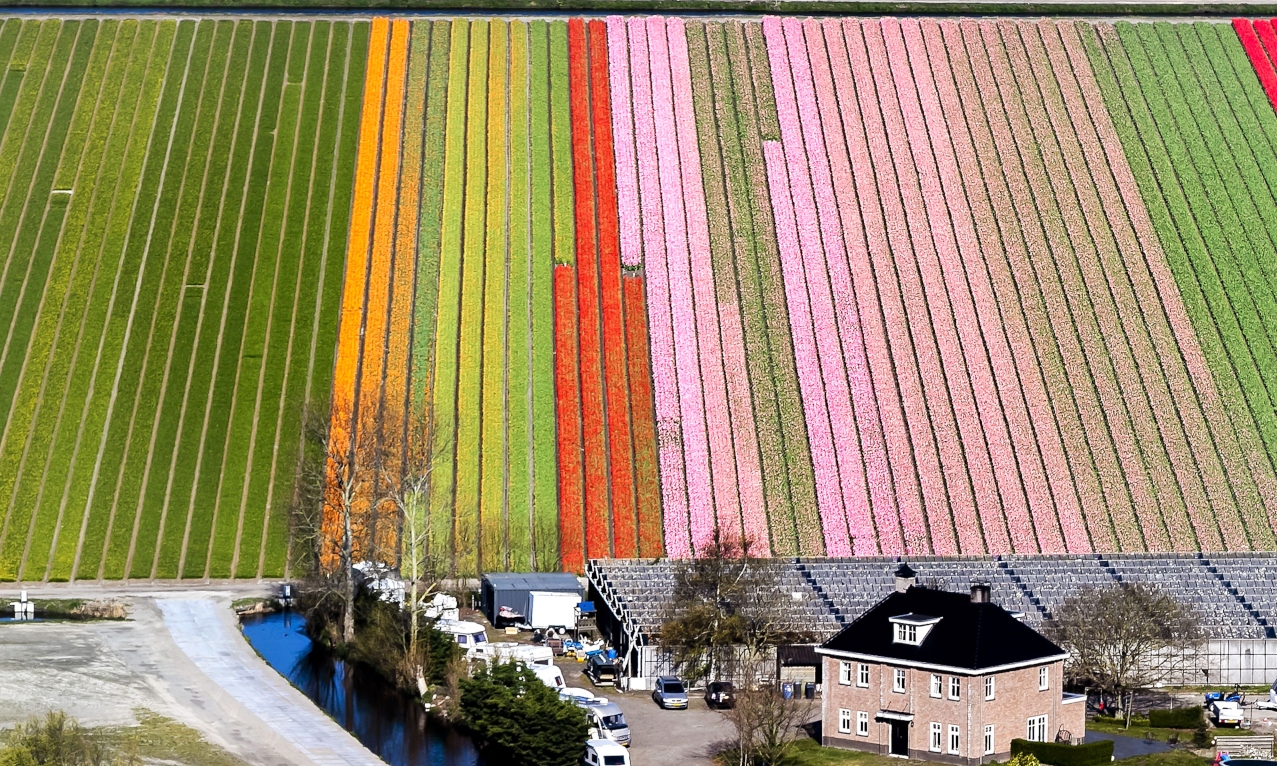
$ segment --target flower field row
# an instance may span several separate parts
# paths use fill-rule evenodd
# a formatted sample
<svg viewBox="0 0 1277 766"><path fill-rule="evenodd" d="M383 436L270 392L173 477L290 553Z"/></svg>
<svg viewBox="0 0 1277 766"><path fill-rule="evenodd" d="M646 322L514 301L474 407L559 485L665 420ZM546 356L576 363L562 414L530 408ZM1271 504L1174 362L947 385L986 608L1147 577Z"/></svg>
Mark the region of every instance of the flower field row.
<svg viewBox="0 0 1277 766"><path fill-rule="evenodd" d="M289 524L303 408L327 406L344 248L330 245L330 231L345 232L358 125L342 109L358 109L368 35L368 24L261 20L7 19L0 23L0 132L1 231L0 321L10 342L0 373L5 424L0 443L5 468L0 578L29 580L281 576L287 568Z"/></svg>
<svg viewBox="0 0 1277 766"><path fill-rule="evenodd" d="M1277 35L1273 19L1181 24L991 19L766 18L757 21L614 16L605 19L300 21L285 19L0 18L0 580L275 577L313 554L332 563L342 526L331 483L317 551L291 534L307 447L308 410L328 415L330 479L353 460L355 556L394 560L399 546L393 477L429 475L431 554L456 571L581 569L591 556L691 556L725 538L778 557L1272 549L1277 543Z"/></svg>

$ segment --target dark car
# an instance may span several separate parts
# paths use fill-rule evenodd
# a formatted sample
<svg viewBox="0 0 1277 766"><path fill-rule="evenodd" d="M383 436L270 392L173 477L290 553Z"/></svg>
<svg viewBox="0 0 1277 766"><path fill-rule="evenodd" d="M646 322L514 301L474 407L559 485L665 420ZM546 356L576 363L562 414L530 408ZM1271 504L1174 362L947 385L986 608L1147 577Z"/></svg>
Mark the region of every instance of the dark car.
<svg viewBox="0 0 1277 766"><path fill-rule="evenodd" d="M708 707L713 708L729 709L734 707L734 688L732 682L716 681L708 684L705 691L705 700Z"/></svg>

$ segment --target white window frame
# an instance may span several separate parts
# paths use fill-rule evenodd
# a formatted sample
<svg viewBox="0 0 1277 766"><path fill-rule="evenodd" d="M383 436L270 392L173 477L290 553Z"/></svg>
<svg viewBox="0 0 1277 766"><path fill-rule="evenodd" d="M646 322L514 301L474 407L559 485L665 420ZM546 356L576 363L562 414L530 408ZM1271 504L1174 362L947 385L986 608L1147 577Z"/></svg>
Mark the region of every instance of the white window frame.
<svg viewBox="0 0 1277 766"><path fill-rule="evenodd" d="M1038 679L1039 691L1044 691L1049 689L1049 666L1043 666L1039 668Z"/></svg>
<svg viewBox="0 0 1277 766"><path fill-rule="evenodd" d="M895 668L893 676L893 693L905 693L907 689L907 679L906 670L902 668Z"/></svg>
<svg viewBox="0 0 1277 766"><path fill-rule="evenodd" d="M933 721L930 725L930 735L929 748L931 752L942 752L942 747L943 729L941 723Z"/></svg>
<svg viewBox="0 0 1277 766"><path fill-rule="evenodd" d="M869 716L867 712L863 711L857 711L857 735L865 737L869 736Z"/></svg>
<svg viewBox="0 0 1277 766"><path fill-rule="evenodd" d="M990 755L994 753L995 746L994 735L995 732L994 725L986 725L984 728L984 755Z"/></svg>
<svg viewBox="0 0 1277 766"><path fill-rule="evenodd" d="M851 710L840 708L838 711L838 733L851 734Z"/></svg>
<svg viewBox="0 0 1277 766"><path fill-rule="evenodd" d="M949 680L949 685L948 698L951 700L959 700L961 697L961 678L958 676L951 676Z"/></svg>
<svg viewBox="0 0 1277 766"><path fill-rule="evenodd" d="M841 685L851 685L851 673L852 663L848 661L840 661L839 666L838 683Z"/></svg>
<svg viewBox="0 0 1277 766"><path fill-rule="evenodd" d="M948 727L948 754L960 754L961 750L961 734L959 725L950 724Z"/></svg>
<svg viewBox="0 0 1277 766"><path fill-rule="evenodd" d="M931 673L930 688L930 696L937 699L942 698L944 685L942 675Z"/></svg>
<svg viewBox="0 0 1277 766"><path fill-rule="evenodd" d="M984 686L985 700L992 700L996 698L996 682L994 676L986 676L984 680Z"/></svg>
<svg viewBox="0 0 1277 766"><path fill-rule="evenodd" d="M920 643L918 637L918 626L914 624L904 623L896 623L895 642L917 645Z"/></svg>
<svg viewBox="0 0 1277 766"><path fill-rule="evenodd" d="M858 663L857 672L857 677L856 686L862 688L867 688L870 684L870 666L866 663Z"/></svg>
<svg viewBox="0 0 1277 766"><path fill-rule="evenodd" d="M1027 724L1027 734L1026 738L1028 741L1041 742L1046 741L1048 719L1047 715L1029 717Z"/></svg>

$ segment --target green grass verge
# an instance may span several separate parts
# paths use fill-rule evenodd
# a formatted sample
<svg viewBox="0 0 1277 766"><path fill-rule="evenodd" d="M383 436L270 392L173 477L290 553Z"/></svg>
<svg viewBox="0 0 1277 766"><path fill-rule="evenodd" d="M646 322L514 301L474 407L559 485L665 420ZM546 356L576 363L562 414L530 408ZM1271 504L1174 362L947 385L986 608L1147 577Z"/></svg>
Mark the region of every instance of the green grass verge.
<svg viewBox="0 0 1277 766"><path fill-rule="evenodd" d="M531 243L529 275L530 288L532 416L532 535L535 561L534 568L542 571L555 570L559 563L558 484L554 365L553 275L555 240L553 213L555 203L551 183L553 165L550 134L549 25L543 20L529 22L529 104Z"/></svg>

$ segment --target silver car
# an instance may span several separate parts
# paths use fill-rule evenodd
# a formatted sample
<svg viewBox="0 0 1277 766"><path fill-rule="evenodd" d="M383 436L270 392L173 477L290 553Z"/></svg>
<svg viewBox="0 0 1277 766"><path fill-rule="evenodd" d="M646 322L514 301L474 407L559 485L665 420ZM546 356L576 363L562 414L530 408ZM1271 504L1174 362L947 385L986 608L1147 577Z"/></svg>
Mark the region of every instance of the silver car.
<svg viewBox="0 0 1277 766"><path fill-rule="evenodd" d="M656 679L655 687L652 694L653 700L661 707L665 709L688 709L688 697L685 686L679 678L672 676L661 676Z"/></svg>

